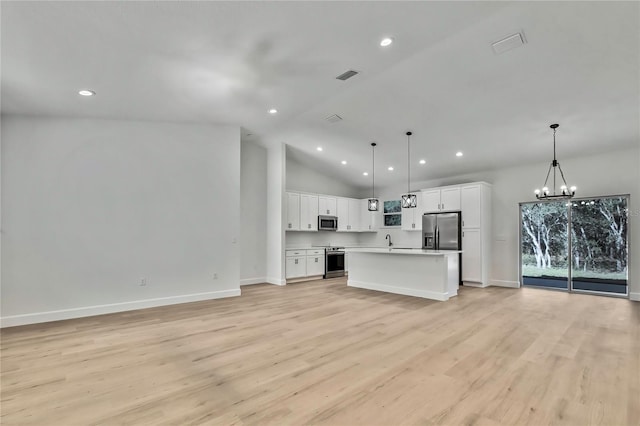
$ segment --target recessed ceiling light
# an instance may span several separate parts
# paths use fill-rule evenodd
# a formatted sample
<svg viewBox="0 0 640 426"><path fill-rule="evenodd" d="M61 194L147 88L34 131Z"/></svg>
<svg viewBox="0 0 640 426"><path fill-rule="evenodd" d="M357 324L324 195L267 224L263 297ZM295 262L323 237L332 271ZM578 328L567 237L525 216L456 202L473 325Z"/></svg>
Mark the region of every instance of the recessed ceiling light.
<svg viewBox="0 0 640 426"><path fill-rule="evenodd" d="M270 108L268 112L271 114L275 114L279 111L278 110L274 108Z"/></svg>
<svg viewBox="0 0 640 426"><path fill-rule="evenodd" d="M459 151L456 153L457 158L458 157L464 156L463 155L463 153Z"/></svg>
<svg viewBox="0 0 640 426"><path fill-rule="evenodd" d="M346 165L347 163L347 161L343 160L341 162L342 165Z"/></svg>
<svg viewBox="0 0 640 426"><path fill-rule="evenodd" d="M95 92L90 90L83 89L78 92L79 95L84 96L94 96L95 94Z"/></svg>
<svg viewBox="0 0 640 426"><path fill-rule="evenodd" d="M395 169L391 166L389 166L388 169L389 171L393 171Z"/></svg>
<svg viewBox="0 0 640 426"><path fill-rule="evenodd" d="M363 172L364 177L365 176L368 176L368 172Z"/></svg>
<svg viewBox="0 0 640 426"><path fill-rule="evenodd" d="M383 38L380 43L380 46L385 47L386 47L392 44L394 39L386 37L388 38Z"/></svg>
<svg viewBox="0 0 640 426"><path fill-rule="evenodd" d="M422 159L419 161L419 164L423 165L426 164L426 160Z"/></svg>
<svg viewBox="0 0 640 426"><path fill-rule="evenodd" d="M318 150L316 151L320 151L320 152L324 150L322 149L324 148L320 147L315 148Z"/></svg>

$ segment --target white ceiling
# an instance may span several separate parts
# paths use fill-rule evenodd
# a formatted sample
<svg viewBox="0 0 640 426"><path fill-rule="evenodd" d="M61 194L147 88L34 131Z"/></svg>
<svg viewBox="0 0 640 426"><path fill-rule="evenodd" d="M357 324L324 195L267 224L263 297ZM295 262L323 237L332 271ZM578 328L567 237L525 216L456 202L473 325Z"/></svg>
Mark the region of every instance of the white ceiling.
<svg viewBox="0 0 640 426"><path fill-rule="evenodd" d="M0 4L2 15L2 113L234 124L243 127L243 137L265 143L284 142L294 147L288 152L298 160L337 176L356 186L368 186L371 180L361 174L371 169L371 141L377 141L376 181L382 185L406 181L406 130L412 130L412 177L419 180L550 159L552 134L547 125L558 121L558 159L639 145L640 137L640 41L639 4L634 2L4 2ZM524 46L497 56L491 51L491 43L520 30L528 41ZM344 83L334 77L351 68L362 72ZM395 38L394 45L383 49L377 44L384 35ZM84 98L76 94L81 87L97 91L96 97ZM338 113L345 121L330 125L323 118ZM280 111L275 117L266 112L273 106ZM419 157L427 160L426 166L417 166ZM453 154L460 149L465 155L459 159Z"/></svg>

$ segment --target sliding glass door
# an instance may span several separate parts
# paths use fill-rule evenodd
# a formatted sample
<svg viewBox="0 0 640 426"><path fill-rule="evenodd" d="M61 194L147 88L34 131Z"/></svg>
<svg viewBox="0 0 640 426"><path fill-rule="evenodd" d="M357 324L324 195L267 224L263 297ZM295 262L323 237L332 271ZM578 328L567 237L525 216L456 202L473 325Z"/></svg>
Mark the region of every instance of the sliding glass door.
<svg viewBox="0 0 640 426"><path fill-rule="evenodd" d="M520 207L521 233L520 244L521 284L527 286L544 287L577 292L593 292L614 295L627 295L628 251L627 247L628 203L628 196L612 196L556 202L543 202L521 203Z"/></svg>
<svg viewBox="0 0 640 426"><path fill-rule="evenodd" d="M522 284L527 285L568 290L569 286L568 253L568 213L566 202L546 202L521 204L521 262Z"/></svg>
<svg viewBox="0 0 640 426"><path fill-rule="evenodd" d="M606 197L572 201L571 212L571 246L572 258L571 279L572 289L578 291L591 291L627 295L628 256L627 233L628 218L627 209L627 197Z"/></svg>

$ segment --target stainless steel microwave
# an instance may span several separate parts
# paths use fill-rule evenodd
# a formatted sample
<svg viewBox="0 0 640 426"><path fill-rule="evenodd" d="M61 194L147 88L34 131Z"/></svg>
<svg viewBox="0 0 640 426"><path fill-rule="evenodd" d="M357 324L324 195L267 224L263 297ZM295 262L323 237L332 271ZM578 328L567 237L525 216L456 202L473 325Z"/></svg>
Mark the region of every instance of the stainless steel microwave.
<svg viewBox="0 0 640 426"><path fill-rule="evenodd" d="M327 231L337 231L338 219L336 216L332 216L318 215L318 230Z"/></svg>

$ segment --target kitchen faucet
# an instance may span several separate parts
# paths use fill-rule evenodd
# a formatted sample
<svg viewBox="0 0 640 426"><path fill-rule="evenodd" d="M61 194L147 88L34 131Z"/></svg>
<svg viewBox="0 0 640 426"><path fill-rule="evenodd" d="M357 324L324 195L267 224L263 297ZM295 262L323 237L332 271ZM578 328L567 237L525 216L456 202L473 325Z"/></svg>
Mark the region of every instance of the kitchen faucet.
<svg viewBox="0 0 640 426"><path fill-rule="evenodd" d="M390 234L386 234L385 240L389 239L388 240L388 246L391 247L392 245L391 237Z"/></svg>

